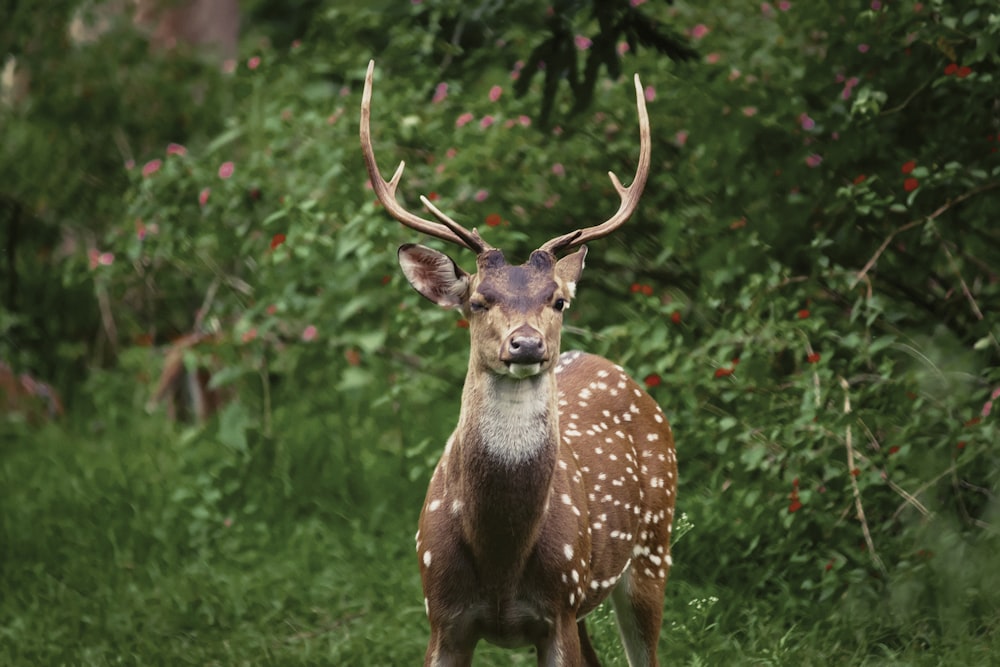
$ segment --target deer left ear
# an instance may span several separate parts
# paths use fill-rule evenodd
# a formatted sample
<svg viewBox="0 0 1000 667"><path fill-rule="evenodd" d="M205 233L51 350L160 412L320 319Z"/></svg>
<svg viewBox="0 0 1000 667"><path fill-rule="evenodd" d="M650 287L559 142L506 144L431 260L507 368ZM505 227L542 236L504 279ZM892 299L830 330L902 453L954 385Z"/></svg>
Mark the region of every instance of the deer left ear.
<svg viewBox="0 0 1000 667"><path fill-rule="evenodd" d="M436 250L418 244L403 244L398 251L398 260L405 276L413 288L423 296L445 308L461 308L468 294L470 276L456 264L450 257Z"/></svg>
<svg viewBox="0 0 1000 667"><path fill-rule="evenodd" d="M576 286L582 273L584 266L584 260L587 253L587 247L582 245L577 252L562 258L557 262L555 270L557 276L566 287L570 294L570 298L575 297Z"/></svg>

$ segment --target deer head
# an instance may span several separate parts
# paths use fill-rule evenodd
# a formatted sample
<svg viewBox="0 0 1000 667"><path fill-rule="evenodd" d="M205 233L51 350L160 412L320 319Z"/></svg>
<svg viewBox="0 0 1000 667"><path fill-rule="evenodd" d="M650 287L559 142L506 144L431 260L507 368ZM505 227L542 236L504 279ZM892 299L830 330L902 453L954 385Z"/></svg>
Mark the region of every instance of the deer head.
<svg viewBox="0 0 1000 667"><path fill-rule="evenodd" d="M608 235L624 223L636 209L648 176L651 152L649 122L638 74L634 78L640 130L640 155L636 173L631 185L625 188L613 172L608 174L621 200L618 210L604 222L550 239L531 254L527 262L519 266L509 264L501 251L489 245L474 228L469 231L442 212L425 197L419 198L437 221L427 219L410 212L397 202L396 193L405 165L402 161L388 182L382 178L371 143L370 121L374 60L368 65L362 102L360 129L362 149L374 192L389 214L408 227L476 252L476 273L469 274L447 255L422 245L406 244L400 247L398 254L400 265L410 284L423 296L443 307L461 310L470 323L473 345L471 364L481 370L520 379L548 371L558 357L562 315L572 300L582 271L587 250L582 244ZM576 252L559 259L558 254L579 246Z"/></svg>

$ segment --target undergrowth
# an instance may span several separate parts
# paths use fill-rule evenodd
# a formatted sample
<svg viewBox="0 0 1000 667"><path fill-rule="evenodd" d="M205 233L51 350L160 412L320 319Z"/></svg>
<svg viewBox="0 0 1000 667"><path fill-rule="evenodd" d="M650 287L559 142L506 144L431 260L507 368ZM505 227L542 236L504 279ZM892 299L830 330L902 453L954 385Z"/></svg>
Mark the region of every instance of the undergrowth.
<svg viewBox="0 0 1000 667"><path fill-rule="evenodd" d="M252 440L243 453L220 443L217 428L180 430L156 418L139 417L109 430L78 416L66 424L29 432L22 424L5 423L0 433L0 583L0 663L7 665L183 665L416 665L422 658L427 634L412 537L424 484L369 468L356 471L374 491L366 500L353 502L321 478L294 472L277 474L275 465L258 465L268 447ZM940 535L938 553L919 570L878 583L855 581L837 598L804 608L796 599L800 592L775 579L763 595L757 581L713 583L713 564L684 557L700 531L696 522L675 547L675 568L668 588L660 649L661 660L673 664L837 664L882 665L990 664L1000 652L993 544L961 544L957 536ZM626 665L611 610L605 604L589 617L590 633L607 666ZM505 651L481 645L476 665L533 664L531 651ZM293 432L282 445L322 449L324 442L297 443Z"/></svg>

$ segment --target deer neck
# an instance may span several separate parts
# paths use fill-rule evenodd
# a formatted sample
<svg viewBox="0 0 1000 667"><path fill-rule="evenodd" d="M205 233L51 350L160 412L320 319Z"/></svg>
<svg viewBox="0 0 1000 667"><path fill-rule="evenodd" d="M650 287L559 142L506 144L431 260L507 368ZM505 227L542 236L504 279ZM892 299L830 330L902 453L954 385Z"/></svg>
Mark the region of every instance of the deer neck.
<svg viewBox="0 0 1000 667"><path fill-rule="evenodd" d="M499 577L522 567L536 539L547 509L554 471L559 454L559 427L555 377L552 371L518 380L490 373L476 374L470 369L463 394L462 409L453 457L456 480L463 501L462 522L464 537L484 569Z"/></svg>

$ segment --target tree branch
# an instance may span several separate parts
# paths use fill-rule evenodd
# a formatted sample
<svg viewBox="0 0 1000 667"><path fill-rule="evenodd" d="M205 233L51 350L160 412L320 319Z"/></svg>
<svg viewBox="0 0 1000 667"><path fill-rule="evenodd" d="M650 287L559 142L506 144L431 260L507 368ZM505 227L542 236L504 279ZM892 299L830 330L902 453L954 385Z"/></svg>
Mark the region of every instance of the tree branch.
<svg viewBox="0 0 1000 667"><path fill-rule="evenodd" d="M855 456L852 439L852 431L849 423L846 428L845 439L845 445L847 452L848 474L851 482L857 515L862 527L863 534L874 565L883 575L887 575L887 570L883 562L876 552L874 544L866 518L858 484L857 479L853 472L855 468ZM844 414L850 414L852 410L848 391L850 384L843 378L839 378L840 384L844 391Z"/></svg>
<svg viewBox="0 0 1000 667"><path fill-rule="evenodd" d="M921 224L936 219L952 208L976 195L980 194L986 191L1000 187L1000 180L995 182L987 183L966 192L952 200L947 201L929 215L910 221L892 232L880 245L874 254L858 273L853 284L852 288L865 277L896 236Z"/></svg>

